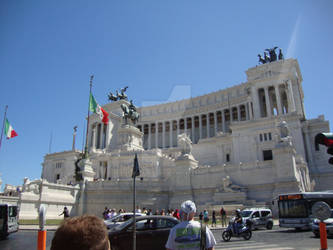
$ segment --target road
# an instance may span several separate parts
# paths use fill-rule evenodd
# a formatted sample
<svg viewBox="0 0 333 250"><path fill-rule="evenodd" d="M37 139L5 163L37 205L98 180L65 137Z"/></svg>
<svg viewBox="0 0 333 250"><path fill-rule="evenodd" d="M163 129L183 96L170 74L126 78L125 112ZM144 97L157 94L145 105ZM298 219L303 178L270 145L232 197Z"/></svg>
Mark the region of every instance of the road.
<svg viewBox="0 0 333 250"><path fill-rule="evenodd" d="M228 242L224 242L221 235L223 230L215 230L214 233L217 243L215 249L250 250L307 250L320 249L320 239L315 237L311 231L296 231L293 229L284 229L274 226L272 230L267 230L263 229L254 231L251 239L247 241L242 238L233 238ZM333 250L333 237L328 238L328 248Z"/></svg>
<svg viewBox="0 0 333 250"><path fill-rule="evenodd" d="M311 231L304 231L298 232L294 230L281 229L276 226L271 230L257 230L253 232L253 237L248 241L246 241L242 238L233 238L228 242L224 242L221 237L222 229L212 230L217 242L215 249L245 250L307 250L320 249L320 238L314 238ZM33 230L20 230L20 231L9 236L8 239L0 241L0 250L28 250L37 248L37 231ZM50 249L52 238L54 234L54 231L48 231L47 236L47 250ZM333 250L333 237L328 238L328 248Z"/></svg>

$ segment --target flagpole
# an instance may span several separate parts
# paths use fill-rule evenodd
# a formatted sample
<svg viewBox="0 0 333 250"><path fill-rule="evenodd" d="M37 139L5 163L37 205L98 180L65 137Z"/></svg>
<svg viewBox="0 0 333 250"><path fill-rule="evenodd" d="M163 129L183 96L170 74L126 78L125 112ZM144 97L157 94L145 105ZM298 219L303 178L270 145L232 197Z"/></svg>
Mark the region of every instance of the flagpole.
<svg viewBox="0 0 333 250"><path fill-rule="evenodd" d="M3 136L3 132L5 124L7 109L8 109L8 105L6 105L5 110L4 116L2 129L1 133L0 142L0 150L1 148L2 138Z"/></svg>
<svg viewBox="0 0 333 250"><path fill-rule="evenodd" d="M134 221L133 228L133 250L136 250L136 213L135 209L136 197L136 186L135 182L136 180L136 175L134 175L133 178L133 223Z"/></svg>
<svg viewBox="0 0 333 250"><path fill-rule="evenodd" d="M133 250L136 250L136 212L135 208L136 202L136 176L138 176L140 175L138 159L137 158L137 153L135 153L134 163L132 175L133 181Z"/></svg>
<svg viewBox="0 0 333 250"><path fill-rule="evenodd" d="M89 94L88 111L87 125L86 132L86 138L84 154L84 155L85 160L88 156L88 132L89 124L90 108L90 99L92 87L92 81L94 77L94 75L91 75L90 78L90 89Z"/></svg>
<svg viewBox="0 0 333 250"><path fill-rule="evenodd" d="M84 151L85 143L85 130L84 132L85 128L85 122L84 120L83 129L83 133L82 131L83 135L82 133L83 136L82 139L83 137L82 142L82 153Z"/></svg>

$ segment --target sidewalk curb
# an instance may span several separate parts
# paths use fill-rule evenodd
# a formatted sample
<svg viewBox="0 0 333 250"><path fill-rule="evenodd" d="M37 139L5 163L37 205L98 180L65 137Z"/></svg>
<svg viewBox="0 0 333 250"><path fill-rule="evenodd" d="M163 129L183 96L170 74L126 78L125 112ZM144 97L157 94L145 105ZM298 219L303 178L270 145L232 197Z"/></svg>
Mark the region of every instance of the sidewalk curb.
<svg viewBox="0 0 333 250"><path fill-rule="evenodd" d="M38 231L39 229L39 225L19 225L19 230L23 230ZM45 230L48 231L56 231L58 227L58 225L47 225L49 226L45 226Z"/></svg>

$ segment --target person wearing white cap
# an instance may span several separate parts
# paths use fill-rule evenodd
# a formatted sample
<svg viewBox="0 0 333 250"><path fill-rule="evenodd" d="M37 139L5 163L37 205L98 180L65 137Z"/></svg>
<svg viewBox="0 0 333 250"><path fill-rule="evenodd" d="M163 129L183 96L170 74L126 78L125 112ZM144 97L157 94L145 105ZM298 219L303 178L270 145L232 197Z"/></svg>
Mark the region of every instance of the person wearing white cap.
<svg viewBox="0 0 333 250"><path fill-rule="evenodd" d="M199 250L204 249L209 250L213 250L215 245L216 245L216 241L210 229L204 225L201 226L200 222L194 221L194 216L196 211L196 207L193 201L187 200L181 204L180 213L180 217L182 221L170 230L169 236L166 245L166 250L176 250L180 249L185 250Z"/></svg>

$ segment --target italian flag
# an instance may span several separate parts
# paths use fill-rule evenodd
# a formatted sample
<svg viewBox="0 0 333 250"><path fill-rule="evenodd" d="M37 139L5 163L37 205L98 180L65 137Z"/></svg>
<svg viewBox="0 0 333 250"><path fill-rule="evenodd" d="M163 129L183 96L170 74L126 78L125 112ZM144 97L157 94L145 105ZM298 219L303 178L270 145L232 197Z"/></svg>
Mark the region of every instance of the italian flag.
<svg viewBox="0 0 333 250"><path fill-rule="evenodd" d="M18 135L11 125L10 124L8 120L6 118L5 125L5 133L7 137L7 139L13 138L14 137Z"/></svg>
<svg viewBox="0 0 333 250"><path fill-rule="evenodd" d="M109 115L96 101L92 94L90 94L89 109L90 111L95 113L99 115L101 119L104 124L107 124L109 120L108 115Z"/></svg>

